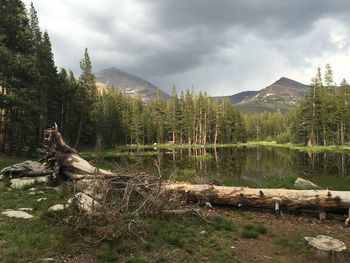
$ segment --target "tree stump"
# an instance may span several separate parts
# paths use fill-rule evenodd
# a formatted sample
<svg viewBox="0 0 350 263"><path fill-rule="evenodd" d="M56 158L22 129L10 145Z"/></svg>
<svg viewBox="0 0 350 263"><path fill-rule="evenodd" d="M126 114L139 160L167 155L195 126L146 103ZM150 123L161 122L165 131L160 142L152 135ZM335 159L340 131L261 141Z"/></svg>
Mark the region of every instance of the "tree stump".
<svg viewBox="0 0 350 263"><path fill-rule="evenodd" d="M339 240L327 236L321 235L316 236L318 237L305 237L305 239L308 243L309 246L315 250L316 257L325 262L348 262L345 243Z"/></svg>

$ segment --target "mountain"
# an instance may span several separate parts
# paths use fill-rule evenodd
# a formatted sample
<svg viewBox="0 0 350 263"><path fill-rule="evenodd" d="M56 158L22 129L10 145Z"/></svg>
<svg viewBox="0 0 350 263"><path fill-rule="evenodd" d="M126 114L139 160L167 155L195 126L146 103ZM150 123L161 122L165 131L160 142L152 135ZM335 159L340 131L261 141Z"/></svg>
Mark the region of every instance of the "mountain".
<svg viewBox="0 0 350 263"><path fill-rule="evenodd" d="M112 87L123 90L125 93L136 96L141 96L142 100L146 102L156 97L157 91L159 89L149 82L139 77L116 68L112 67L111 68L107 68L97 72L95 74L98 89L103 90L109 87ZM159 91L162 98L168 99L170 96L166 93L160 90Z"/></svg>
<svg viewBox="0 0 350 263"><path fill-rule="evenodd" d="M303 84L288 78L283 77L278 80L272 84L258 91L246 91L238 93L229 97L233 104L240 110L244 112L264 112L262 111L274 112L278 111L285 112L296 106L305 96L309 87L309 86Z"/></svg>

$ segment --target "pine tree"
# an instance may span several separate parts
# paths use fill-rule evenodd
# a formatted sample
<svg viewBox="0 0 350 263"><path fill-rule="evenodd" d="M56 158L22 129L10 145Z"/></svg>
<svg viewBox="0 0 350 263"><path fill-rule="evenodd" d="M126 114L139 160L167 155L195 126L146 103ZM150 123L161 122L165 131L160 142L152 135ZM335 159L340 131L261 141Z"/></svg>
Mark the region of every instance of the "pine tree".
<svg viewBox="0 0 350 263"><path fill-rule="evenodd" d="M1 150L5 150L10 153L15 152L17 153L28 148L34 150L37 140L37 126L40 113L40 109L36 103L36 89L35 84L36 74L34 64L34 57L32 37L28 19L24 5L21 1L17 0L10 1L0 0L0 4L1 8L0 12L0 81L1 91L0 104L5 114L0 128L4 131L2 135L2 142L0 146Z"/></svg>
<svg viewBox="0 0 350 263"><path fill-rule="evenodd" d="M93 122L92 111L95 103L97 99L97 91L95 77L92 71L92 65L88 51L87 47L84 52L84 56L80 63L80 67L82 71L81 75L80 75L78 84L79 86L78 92L79 101L77 107L79 107L78 112L78 116L79 122L78 131L75 144L75 148L77 149L79 145L81 137L83 139L84 143L88 143L94 140L95 131Z"/></svg>

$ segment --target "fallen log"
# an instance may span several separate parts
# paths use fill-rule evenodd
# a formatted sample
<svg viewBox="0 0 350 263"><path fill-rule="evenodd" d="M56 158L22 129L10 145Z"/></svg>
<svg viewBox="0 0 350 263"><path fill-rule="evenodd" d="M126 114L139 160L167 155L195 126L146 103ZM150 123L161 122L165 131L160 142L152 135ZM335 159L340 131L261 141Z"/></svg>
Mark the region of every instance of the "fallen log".
<svg viewBox="0 0 350 263"><path fill-rule="evenodd" d="M209 201L212 205L221 206L249 207L256 208L262 208L279 209L283 206L289 210L305 209L320 210L335 212L343 212L348 210L350 206L350 191L313 190L274 189L253 188L241 187L232 187L209 185L195 185L184 183L175 183L163 185L166 190L173 191L186 197L188 201L197 202L202 202Z"/></svg>

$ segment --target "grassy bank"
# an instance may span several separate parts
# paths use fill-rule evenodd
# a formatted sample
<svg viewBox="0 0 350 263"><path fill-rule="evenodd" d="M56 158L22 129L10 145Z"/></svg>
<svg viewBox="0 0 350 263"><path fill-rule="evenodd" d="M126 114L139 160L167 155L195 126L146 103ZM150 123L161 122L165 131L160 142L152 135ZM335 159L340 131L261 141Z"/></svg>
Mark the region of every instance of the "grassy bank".
<svg viewBox="0 0 350 263"><path fill-rule="evenodd" d="M251 146L264 146L269 147L284 148L294 150L301 152L312 153L350 153L350 146L343 145L343 146L332 145L328 146L315 146L311 147L299 144L293 144L289 143L285 144L279 144L273 141L272 142L262 141L259 141L255 142L249 142L244 145Z"/></svg>
<svg viewBox="0 0 350 263"><path fill-rule="evenodd" d="M269 147L284 148L298 151L302 152L319 153L350 153L350 146L344 145L315 146L311 147L300 144L294 144L290 143L282 144L277 143L274 141L252 141L247 143L225 144L209 144L203 145L195 144L191 145L185 144L173 144L169 143L165 144L143 145L128 145L118 146L115 148L102 150L101 153L104 156L122 156L126 154L133 154L137 155L137 153L124 153L128 150L157 149L187 149L191 148L195 149L206 148L215 148L238 147L249 147L262 146ZM94 154L94 151L86 150L82 154L87 156Z"/></svg>

